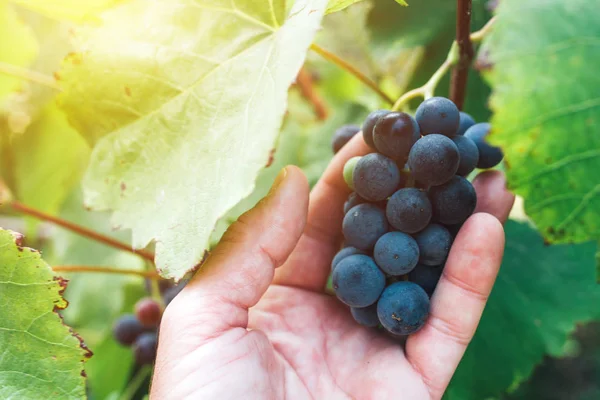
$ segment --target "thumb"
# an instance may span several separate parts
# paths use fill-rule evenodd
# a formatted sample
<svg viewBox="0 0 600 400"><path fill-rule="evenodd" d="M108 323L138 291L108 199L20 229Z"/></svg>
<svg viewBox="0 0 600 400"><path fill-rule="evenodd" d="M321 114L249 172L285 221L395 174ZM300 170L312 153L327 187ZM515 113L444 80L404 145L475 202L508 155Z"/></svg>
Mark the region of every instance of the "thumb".
<svg viewBox="0 0 600 400"><path fill-rule="evenodd" d="M161 327L161 336L167 331L185 329L184 324L194 328L190 335L201 341L217 336L231 328L240 327L246 328L248 321L248 309L258 302L272 281L275 268L279 267L289 256L303 232L307 217L309 188L306 178L298 167L288 166L280 172L267 196L232 224L200 270L177 297L170 304L165 313Z"/></svg>

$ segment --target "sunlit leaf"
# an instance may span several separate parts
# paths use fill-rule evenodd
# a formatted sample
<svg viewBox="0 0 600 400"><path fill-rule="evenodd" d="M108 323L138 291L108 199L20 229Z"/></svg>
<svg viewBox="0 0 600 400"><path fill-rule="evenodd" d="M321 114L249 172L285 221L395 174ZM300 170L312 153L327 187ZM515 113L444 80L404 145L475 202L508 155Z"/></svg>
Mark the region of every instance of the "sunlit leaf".
<svg viewBox="0 0 600 400"><path fill-rule="evenodd" d="M0 358L0 398L5 399L33 400L46 399L81 399L85 397L85 383L83 371L83 362L90 354L80 341L61 320L55 311L67 307L67 302L61 297L66 283L54 275L37 251L19 246L20 236L10 231L0 230L0 347L2 356Z"/></svg>
<svg viewBox="0 0 600 400"><path fill-rule="evenodd" d="M102 28L89 31L81 46L85 51L68 58L61 74L65 87L62 103L74 125L93 142L103 137L95 148L85 182L87 204L96 209L111 209L115 211L112 221L120 227L132 229L134 247L143 247L153 239L157 241L157 267L164 276L179 278L201 261L212 230L218 218L252 191L254 181L260 169L266 164L277 135L286 106L287 91L299 70L321 20L326 4L325 0L297 0L289 18L282 22L283 1L263 1L259 8L256 1L237 1L235 9L229 1L212 2L184 0L174 1L135 1L106 14ZM132 18L142 23L131 24Z"/></svg>

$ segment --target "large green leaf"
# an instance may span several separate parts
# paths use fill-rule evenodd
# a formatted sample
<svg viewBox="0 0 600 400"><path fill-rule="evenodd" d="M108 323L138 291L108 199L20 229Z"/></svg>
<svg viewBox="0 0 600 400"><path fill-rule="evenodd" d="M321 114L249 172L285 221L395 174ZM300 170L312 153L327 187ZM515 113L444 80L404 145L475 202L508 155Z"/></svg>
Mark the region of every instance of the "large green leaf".
<svg viewBox="0 0 600 400"><path fill-rule="evenodd" d="M525 210L549 242L579 242L600 238L600 184L596 176L600 166L599 104L600 77L591 66L600 61L600 54L597 49L600 38L600 26L597 22L598 3L582 0L534 0L526 2L518 0L503 0L498 8L497 22L486 44L493 67L488 76L493 88L492 107L494 111L492 141L504 149L509 187L525 199Z"/></svg>
<svg viewBox="0 0 600 400"><path fill-rule="evenodd" d="M573 245L546 246L537 232L529 224L510 221L505 226L507 240L503 265L475 336L462 361L447 392L447 399L480 400L494 396L526 379L545 354L560 355L568 338L577 323L600 318L600 286L594 282L596 245L592 243Z"/></svg>
<svg viewBox="0 0 600 400"><path fill-rule="evenodd" d="M103 27L88 30L82 45L85 52L68 58L61 75L66 89L61 101L73 124L93 142L102 138L95 148L85 181L86 201L94 209L114 209L113 224L133 230L133 245L137 248L146 246L153 238L157 241L157 267L164 276L179 278L201 261L216 220L252 191L255 178L268 159L276 138L286 106L287 91L300 68L325 10L326 0L298 0L287 19L283 22L284 0L239 1L234 4L228 1L134 1L105 15ZM143 24L131 24L131 20L144 20Z"/></svg>
<svg viewBox="0 0 600 400"><path fill-rule="evenodd" d="M0 398L5 399L13 398L22 400L55 399L85 399L85 383L83 369L83 362L90 354L78 337L74 336L69 327L64 325L55 311L66 307L67 303L61 295L65 287L65 281L53 275L51 269L41 258L39 252L20 246L20 235L4 230L0 230L0 350Z"/></svg>

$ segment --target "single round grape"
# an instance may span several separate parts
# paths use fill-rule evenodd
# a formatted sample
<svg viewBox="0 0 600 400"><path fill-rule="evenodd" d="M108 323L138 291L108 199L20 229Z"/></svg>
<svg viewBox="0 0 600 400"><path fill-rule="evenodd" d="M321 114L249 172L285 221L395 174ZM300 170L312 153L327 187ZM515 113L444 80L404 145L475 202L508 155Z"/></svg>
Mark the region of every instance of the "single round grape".
<svg viewBox="0 0 600 400"><path fill-rule="evenodd" d="M488 123L478 123L469 128L465 133L464 136L470 138L477 145L479 152L479 158L477 167L483 169L491 168L502 162L503 154L501 148L490 145L485 139L491 129L491 125Z"/></svg>
<svg viewBox="0 0 600 400"><path fill-rule="evenodd" d="M401 182L400 170L394 161L389 158L377 153L372 153L362 157L357 163L354 169L353 183L355 191L363 198L370 201L380 201L386 199L397 190Z"/></svg>
<svg viewBox="0 0 600 400"><path fill-rule="evenodd" d="M140 322L135 315L131 314L126 314L119 318L116 322L113 327L113 335L117 342L125 346L130 346L145 330L144 326Z"/></svg>
<svg viewBox="0 0 600 400"><path fill-rule="evenodd" d="M419 139L412 148L409 154L408 163L411 172L415 179L421 183L430 186L434 186L442 184L446 182L452 178L458 170L460 159L458 149L452 140L445 136L438 134L430 134Z"/></svg>
<svg viewBox="0 0 600 400"><path fill-rule="evenodd" d="M394 283L385 288L377 304L377 311L380 322L386 330L396 335L408 335L417 332L425 323L429 314L430 304L428 296L420 286L411 282L404 281Z"/></svg>
<svg viewBox="0 0 600 400"><path fill-rule="evenodd" d="M135 360L137 364L141 365L150 364L154 363L156 357L157 341L157 333L146 332L139 336L133 345L133 351Z"/></svg>
<svg viewBox="0 0 600 400"><path fill-rule="evenodd" d="M135 308L135 314L140 323L145 327L149 328L152 327L157 327L160 323L162 312L161 306L152 298L147 297L141 299L136 303Z"/></svg>
<svg viewBox="0 0 600 400"><path fill-rule="evenodd" d="M449 181L442 185L430 188L429 194L432 205L433 213L433 219L437 222L450 225L457 224L461 224L474 212L477 202L477 196L475 190L469 181L463 177L459 176L455 176Z"/></svg>
<svg viewBox="0 0 600 400"><path fill-rule="evenodd" d="M415 117L419 125L422 135L435 134L440 134L450 137L455 135L459 129L460 117L459 111L455 104L449 99L442 97L433 97L422 102L416 110Z"/></svg>
<svg viewBox="0 0 600 400"><path fill-rule="evenodd" d="M443 265L449 253L452 242L452 237L446 228L438 224L430 224L428 227L414 236L419 248L419 255L420 253L419 263L432 266Z"/></svg>
<svg viewBox="0 0 600 400"><path fill-rule="evenodd" d="M458 130L456 134L459 135L464 135L467 129L474 125L476 123L472 116L465 112L460 111L460 119L459 126Z"/></svg>
<svg viewBox="0 0 600 400"><path fill-rule="evenodd" d="M378 120L374 128L373 135L374 145L378 152L399 162L404 163L412 146L420 137L420 132L418 124L409 114L401 112L392 112L385 115Z"/></svg>
<svg viewBox="0 0 600 400"><path fill-rule="evenodd" d="M332 149L334 154L338 152L344 145L350 141L350 139L360 131L360 127L357 125L343 125L335 131L333 136L331 146L332 144Z"/></svg>
<svg viewBox="0 0 600 400"><path fill-rule="evenodd" d="M354 189L354 185L353 180L355 166L362 157L358 156L349 159L345 164L343 170L343 176L344 180L350 189Z"/></svg>
<svg viewBox="0 0 600 400"><path fill-rule="evenodd" d="M397 191L389 198L386 208L386 215L389 223L396 229L402 232L409 233L415 233L425 228L430 221L432 214L432 207L429 199L425 191L414 188L404 188Z"/></svg>
<svg viewBox="0 0 600 400"><path fill-rule="evenodd" d="M339 262L343 259L351 255L359 254L366 255L364 251L351 246L342 249L336 253L336 254L333 259L331 265L331 271L333 271Z"/></svg>
<svg viewBox="0 0 600 400"><path fill-rule="evenodd" d="M377 313L377 302L367 307L361 308L351 308L351 313L356 322L357 322L361 325L368 327L376 327L379 325L379 321Z"/></svg>
<svg viewBox="0 0 600 400"><path fill-rule="evenodd" d="M345 304L351 307L366 307L376 302L385 287L385 276L375 263L371 257L364 255L352 255L341 260L333 272L332 277L333 287L338 298Z"/></svg>
<svg viewBox="0 0 600 400"><path fill-rule="evenodd" d="M362 126L362 130L363 138L366 144L371 148L375 149L375 145L373 139L373 134L374 128L378 120L385 115L391 111L385 110L377 110L370 113L366 118Z"/></svg>
<svg viewBox="0 0 600 400"><path fill-rule="evenodd" d="M345 214L352 208L357 205L368 202L366 200L359 196L356 192L352 192L349 196L347 200L344 205L344 214Z"/></svg>
<svg viewBox="0 0 600 400"><path fill-rule="evenodd" d="M419 285L430 296L432 295L442 274L443 268L442 266L430 266L422 264L418 264L408 275L409 281L413 282Z"/></svg>
<svg viewBox="0 0 600 400"><path fill-rule="evenodd" d="M417 265L419 258L419 249L417 243L413 237L401 232L389 232L380 237L375 245L373 255L376 263L386 274L397 276L407 274Z"/></svg>
<svg viewBox="0 0 600 400"><path fill-rule="evenodd" d="M367 203L354 206L345 216L342 225L342 230L347 244L362 250L368 250L372 249L378 239L388 231L388 224L384 212L379 206Z"/></svg>
<svg viewBox="0 0 600 400"><path fill-rule="evenodd" d="M476 144L472 140L465 136L456 136L452 138L452 140L458 148L460 161L456 174L462 176L466 176L476 168L479 158L479 152Z"/></svg>

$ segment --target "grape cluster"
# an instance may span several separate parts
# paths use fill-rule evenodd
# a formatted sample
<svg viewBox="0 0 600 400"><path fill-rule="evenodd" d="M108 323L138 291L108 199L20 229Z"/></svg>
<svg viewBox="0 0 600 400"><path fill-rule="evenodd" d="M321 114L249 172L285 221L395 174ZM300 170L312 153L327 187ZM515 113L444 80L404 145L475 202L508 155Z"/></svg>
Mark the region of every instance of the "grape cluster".
<svg viewBox="0 0 600 400"><path fill-rule="evenodd" d="M155 362L158 339L158 330L162 316L163 310L162 306L155 300L149 297L144 297L138 301L135 305L133 314L126 314L120 317L113 326L113 335L116 341L122 345L132 348L136 363L140 365L151 364ZM183 285L172 286L166 281L161 281L160 289L165 306L169 304L182 289Z"/></svg>
<svg viewBox="0 0 600 400"><path fill-rule="evenodd" d="M424 325L429 313L430 298L438 282L455 236L464 222L475 210L477 199L474 188L465 177L476 168L490 168L500 163L503 157L501 150L487 143L485 139L490 130L489 123L476 123L471 116L459 110L451 100L441 97L433 97L421 103L413 117L407 113L378 110L371 113L362 124L363 140L376 152L350 159L343 169L344 180L353 191L344 205L344 217L342 227L346 245L335 256L331 264L333 288L339 300L351 307L351 314L359 324L370 327L382 327L394 336L404 336L416 332ZM360 130L358 126L347 125L336 131L332 145L335 153Z"/></svg>

